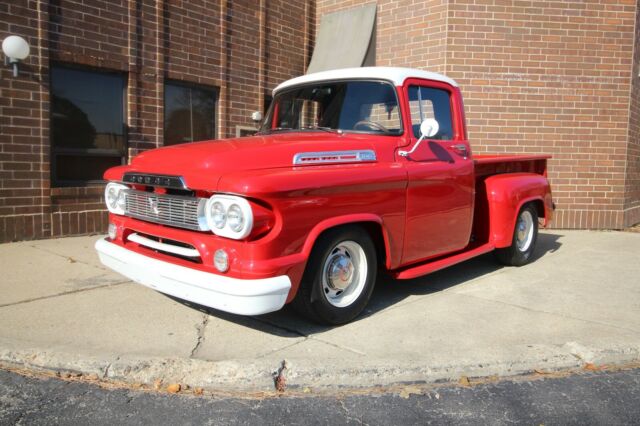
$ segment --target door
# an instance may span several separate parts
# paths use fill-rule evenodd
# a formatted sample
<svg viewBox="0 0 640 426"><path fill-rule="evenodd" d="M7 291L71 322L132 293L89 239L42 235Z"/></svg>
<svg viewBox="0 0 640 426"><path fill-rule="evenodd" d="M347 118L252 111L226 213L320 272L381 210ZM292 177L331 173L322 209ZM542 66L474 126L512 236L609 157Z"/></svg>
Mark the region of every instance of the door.
<svg viewBox="0 0 640 426"><path fill-rule="evenodd" d="M474 191L474 169L469 144L465 137L462 117L456 117L462 110L458 91L453 91L449 85L412 79L405 87L405 97L408 101L410 125L411 141L409 149L415 146L420 135L420 123L427 118L435 118L439 125L439 130L433 137L423 139L414 152L405 157L405 165L408 177L406 223L402 264L407 264L462 249L468 245L471 231Z"/></svg>

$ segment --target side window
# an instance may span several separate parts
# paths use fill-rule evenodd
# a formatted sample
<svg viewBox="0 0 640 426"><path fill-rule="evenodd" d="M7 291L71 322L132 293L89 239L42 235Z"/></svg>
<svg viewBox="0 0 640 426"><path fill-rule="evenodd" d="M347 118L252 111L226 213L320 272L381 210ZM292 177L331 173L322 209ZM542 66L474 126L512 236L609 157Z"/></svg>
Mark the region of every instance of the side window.
<svg viewBox="0 0 640 426"><path fill-rule="evenodd" d="M450 99L450 94L447 90L416 86L409 86L409 102L413 134L416 138L420 138L420 124L424 119L433 118L437 120L439 125L439 132L431 139L449 140L453 139L453 130Z"/></svg>

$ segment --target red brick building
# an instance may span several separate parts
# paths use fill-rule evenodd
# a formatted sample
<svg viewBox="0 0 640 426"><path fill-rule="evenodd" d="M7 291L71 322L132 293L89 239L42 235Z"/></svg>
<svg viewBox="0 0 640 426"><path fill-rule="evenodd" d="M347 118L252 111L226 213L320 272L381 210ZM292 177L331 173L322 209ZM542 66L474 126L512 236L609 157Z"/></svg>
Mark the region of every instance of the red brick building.
<svg viewBox="0 0 640 426"><path fill-rule="evenodd" d="M370 0L307 0L289 3L283 0L226 1L188 0L75 0L13 0L0 3L0 39L13 34L24 37L31 45L31 54L20 66L20 75L14 79L10 67L0 67L0 242L99 232L107 227L99 177L105 167L126 161L141 150L198 139L230 137L252 126L251 112L264 109L271 89L282 80L305 72L313 51L316 31L324 15L374 2ZM640 221L640 62L637 0L588 0L571 2L515 0L377 0L374 47L376 65L410 66L443 73L457 80L465 95L470 138L476 152L553 153L550 174L558 207L555 226L566 228L621 228Z"/></svg>
<svg viewBox="0 0 640 426"><path fill-rule="evenodd" d="M31 46L31 54L20 66L20 76L14 79L8 66L0 68L0 241L7 241L99 232L106 230L106 215L102 199L103 185L96 181L106 166L126 161L140 151L186 140L235 136L239 126L252 126L251 112L262 109L269 92L281 81L304 73L313 40L316 7L312 1L289 2L282 0L221 1L213 0L75 0L11 0L0 4L0 39L12 34L23 36Z"/></svg>
<svg viewBox="0 0 640 426"><path fill-rule="evenodd" d="M553 155L550 165L550 176L557 206L554 227L603 229L620 228L640 222L640 55L639 8L637 0L588 0L566 1L531 0L377 0L376 64L415 67L443 73L459 82L464 96L471 143L476 152L548 153ZM316 16L371 3L371 0L317 0Z"/></svg>

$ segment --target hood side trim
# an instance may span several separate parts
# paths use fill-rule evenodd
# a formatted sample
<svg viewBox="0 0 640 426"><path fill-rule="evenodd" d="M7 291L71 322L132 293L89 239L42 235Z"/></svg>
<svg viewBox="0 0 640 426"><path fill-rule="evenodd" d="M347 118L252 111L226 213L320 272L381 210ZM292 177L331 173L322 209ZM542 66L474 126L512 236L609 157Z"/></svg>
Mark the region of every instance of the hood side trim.
<svg viewBox="0 0 640 426"><path fill-rule="evenodd" d="M371 150L352 150L348 151L336 151L314 152L298 153L293 156L293 165L316 164L335 164L344 163L367 162L373 162L377 161L377 157L375 151Z"/></svg>

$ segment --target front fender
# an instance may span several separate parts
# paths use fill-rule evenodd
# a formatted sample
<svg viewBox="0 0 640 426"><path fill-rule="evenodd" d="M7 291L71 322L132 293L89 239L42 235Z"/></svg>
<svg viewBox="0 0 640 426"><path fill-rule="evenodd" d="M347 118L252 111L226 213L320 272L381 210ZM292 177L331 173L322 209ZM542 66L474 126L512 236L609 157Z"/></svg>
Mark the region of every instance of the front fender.
<svg viewBox="0 0 640 426"><path fill-rule="evenodd" d="M488 199L490 227L490 240L496 248L509 247L512 242L517 215L523 205L533 201L539 201L544 207L545 226L551 219L552 211L552 202L550 185L544 176L532 173L513 173L511 174L501 174L489 177L484 182Z"/></svg>
<svg viewBox="0 0 640 426"><path fill-rule="evenodd" d="M304 244L302 252L308 258L320 234L332 228L343 225L365 223L370 223L378 225L381 232L384 245L386 264L387 269L391 269L392 259L392 254L389 235L385 225L381 217L373 214L354 214L335 217L322 221L312 228Z"/></svg>

